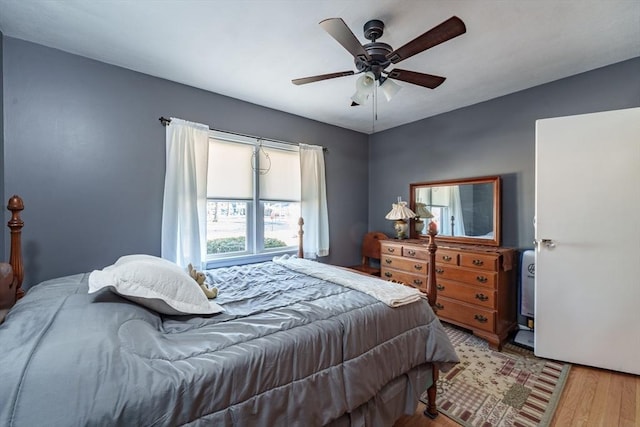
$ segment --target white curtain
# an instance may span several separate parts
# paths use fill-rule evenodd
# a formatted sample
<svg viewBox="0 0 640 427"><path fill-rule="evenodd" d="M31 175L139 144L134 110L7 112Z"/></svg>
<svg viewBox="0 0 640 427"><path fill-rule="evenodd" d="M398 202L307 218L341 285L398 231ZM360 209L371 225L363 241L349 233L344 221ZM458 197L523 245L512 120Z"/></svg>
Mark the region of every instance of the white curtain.
<svg viewBox="0 0 640 427"><path fill-rule="evenodd" d="M300 144L301 193L301 214L304 220L304 233L303 237L304 257L311 259L329 255L329 231L326 192L325 170L323 148L319 146Z"/></svg>
<svg viewBox="0 0 640 427"><path fill-rule="evenodd" d="M206 209L209 126L173 118L166 128L166 168L162 223L161 256L184 267L191 263L196 268L203 268L206 260Z"/></svg>
<svg viewBox="0 0 640 427"><path fill-rule="evenodd" d="M454 218L454 226L453 235L458 236L465 236L465 231L463 215L460 193L459 186L454 184L451 188L451 207L452 211L451 214Z"/></svg>

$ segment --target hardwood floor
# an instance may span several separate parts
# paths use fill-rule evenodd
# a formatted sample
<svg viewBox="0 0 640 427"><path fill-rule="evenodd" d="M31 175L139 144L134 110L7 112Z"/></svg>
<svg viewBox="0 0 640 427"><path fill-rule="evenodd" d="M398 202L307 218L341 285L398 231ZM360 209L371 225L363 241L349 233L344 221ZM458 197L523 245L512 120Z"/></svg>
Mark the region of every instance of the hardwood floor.
<svg viewBox="0 0 640 427"><path fill-rule="evenodd" d="M640 376L633 375L577 365L573 365L550 427L583 426L594 426L611 427L615 426L628 427L640 426ZM421 404L414 415L404 417L395 423L394 427L455 427L459 425L442 414L433 421L423 415L424 405Z"/></svg>

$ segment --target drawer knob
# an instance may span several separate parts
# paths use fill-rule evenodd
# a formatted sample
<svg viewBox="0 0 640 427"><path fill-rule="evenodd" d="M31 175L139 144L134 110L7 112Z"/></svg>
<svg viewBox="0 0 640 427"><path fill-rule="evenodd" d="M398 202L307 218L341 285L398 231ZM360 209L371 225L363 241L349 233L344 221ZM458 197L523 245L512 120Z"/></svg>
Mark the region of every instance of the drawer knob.
<svg viewBox="0 0 640 427"><path fill-rule="evenodd" d="M415 285L422 285L423 283L423 281L419 279L414 279L413 282Z"/></svg>
<svg viewBox="0 0 640 427"><path fill-rule="evenodd" d="M443 255L442 258L445 261L451 261L452 257L447 255Z"/></svg>
<svg viewBox="0 0 640 427"><path fill-rule="evenodd" d="M387 248L388 252L393 253L395 250L395 248Z"/></svg>
<svg viewBox="0 0 640 427"><path fill-rule="evenodd" d="M388 258L385 258L385 262L388 264L391 264L392 262L392 260Z"/></svg>
<svg viewBox="0 0 640 427"><path fill-rule="evenodd" d="M488 300L489 298L489 297L481 293L479 293L475 295L475 298L483 302Z"/></svg>
<svg viewBox="0 0 640 427"><path fill-rule="evenodd" d="M438 303L436 303L435 306L438 310L443 310L444 308L444 306L442 304Z"/></svg>
<svg viewBox="0 0 640 427"><path fill-rule="evenodd" d="M423 265L417 264L415 266L414 264L414 269L419 271L422 270L423 267L421 266Z"/></svg>
<svg viewBox="0 0 640 427"><path fill-rule="evenodd" d="M415 250L408 250L407 253L410 256L415 256L416 253Z"/></svg>
<svg viewBox="0 0 640 427"><path fill-rule="evenodd" d="M471 262L476 266L482 266L484 264L482 260L476 259L475 259Z"/></svg>
<svg viewBox="0 0 640 427"><path fill-rule="evenodd" d="M474 319L479 322L482 323L486 323L488 321L487 317L486 317L482 315L476 314L475 316L474 314Z"/></svg>
<svg viewBox="0 0 640 427"><path fill-rule="evenodd" d="M486 283L488 281L487 277L483 276L478 276L477 275L476 280L481 283Z"/></svg>
<svg viewBox="0 0 640 427"><path fill-rule="evenodd" d="M385 275L387 278L391 278L393 274L390 272L385 272Z"/></svg>
<svg viewBox="0 0 640 427"><path fill-rule="evenodd" d="M436 271L437 274L441 274L444 273L444 270L439 268L437 268Z"/></svg>
<svg viewBox="0 0 640 427"><path fill-rule="evenodd" d="M443 291L445 290L445 286L440 284L437 284L436 287L438 291Z"/></svg>

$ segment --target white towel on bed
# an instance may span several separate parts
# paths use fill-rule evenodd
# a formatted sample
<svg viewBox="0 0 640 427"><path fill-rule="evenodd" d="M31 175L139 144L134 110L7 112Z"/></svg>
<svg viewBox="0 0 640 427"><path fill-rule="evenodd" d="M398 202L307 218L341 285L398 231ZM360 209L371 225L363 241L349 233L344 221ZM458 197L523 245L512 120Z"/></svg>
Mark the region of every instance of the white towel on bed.
<svg viewBox="0 0 640 427"><path fill-rule="evenodd" d="M311 276L332 282L367 294L375 298L391 307L397 307L417 301L422 298L426 298L426 295L418 290L401 284L383 280L373 276L369 276L354 272L343 268L295 257L286 255L279 257L274 257L273 262L295 271Z"/></svg>

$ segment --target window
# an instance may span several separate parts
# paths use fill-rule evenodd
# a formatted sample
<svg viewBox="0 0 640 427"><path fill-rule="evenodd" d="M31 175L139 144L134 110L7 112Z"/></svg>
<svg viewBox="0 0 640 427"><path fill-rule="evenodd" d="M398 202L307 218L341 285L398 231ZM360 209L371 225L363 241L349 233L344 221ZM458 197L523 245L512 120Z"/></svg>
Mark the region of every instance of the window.
<svg viewBox="0 0 640 427"><path fill-rule="evenodd" d="M166 167L162 222L161 255L183 266L190 264L210 267L268 260L275 252L294 252L298 211L305 219L305 258L329 255L329 229L327 209L323 148L317 145L278 143L261 143L258 138L243 137L211 130L208 126L173 118L166 134ZM208 256L207 233L208 227L211 250Z"/></svg>
<svg viewBox="0 0 640 427"><path fill-rule="evenodd" d="M209 160L207 182L207 260L218 264L226 259L236 263L239 257L254 260L258 257L268 258L276 252L290 251L296 248L298 243L298 219L300 215L300 167L299 150L297 146L270 142L260 142L255 139L212 131L209 141Z"/></svg>

